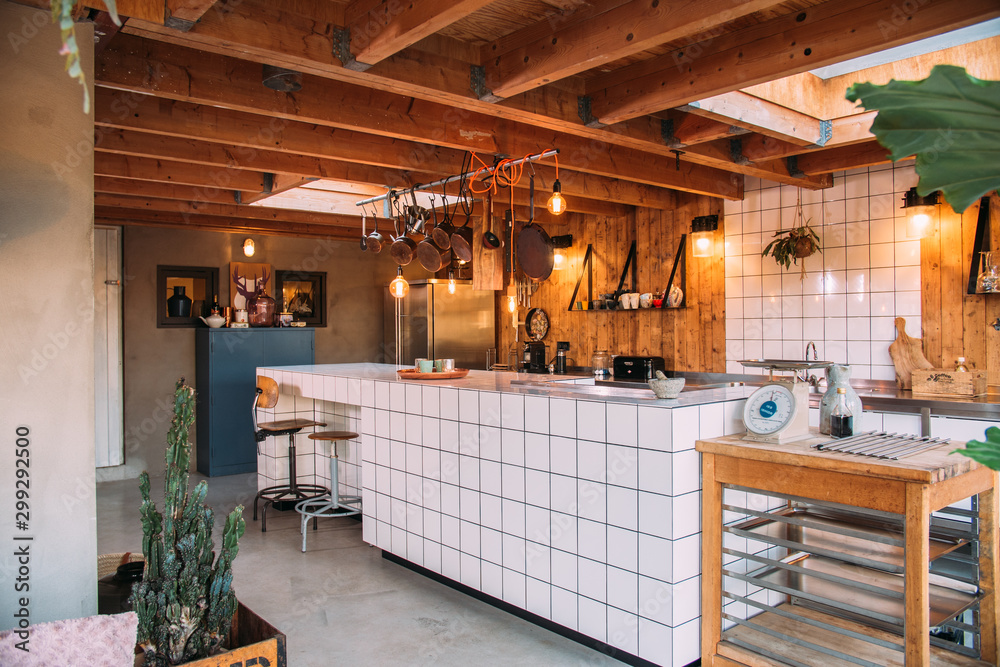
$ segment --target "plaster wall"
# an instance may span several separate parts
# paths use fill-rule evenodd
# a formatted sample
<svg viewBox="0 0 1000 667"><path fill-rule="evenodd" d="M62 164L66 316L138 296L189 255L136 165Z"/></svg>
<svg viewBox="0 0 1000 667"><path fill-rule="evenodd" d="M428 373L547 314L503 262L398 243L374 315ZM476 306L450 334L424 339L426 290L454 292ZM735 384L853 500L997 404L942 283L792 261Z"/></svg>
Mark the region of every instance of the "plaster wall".
<svg viewBox="0 0 1000 667"><path fill-rule="evenodd" d="M83 88L64 71L60 34L48 12L0 1L0 61L0 124L6 129L0 147L0 278L6 312L0 320L0 403L0 616L0 630L18 627L22 620L35 623L96 614L96 530L94 417L93 248L93 118L82 110ZM92 26L77 23L77 35L88 80L92 80ZM28 451L17 460L30 460L30 466L15 464L15 451ZM17 489L22 490L23 514L17 515Z"/></svg>
<svg viewBox="0 0 1000 667"><path fill-rule="evenodd" d="M316 329L316 363L386 361L383 352L383 291L396 272L388 254L363 253L355 242L253 235L257 253L248 261L241 248L247 235L129 226L124 229L124 343L125 465L98 469L98 480L136 478L142 470L159 471L163 465L163 453L170 420L174 384L181 375L195 388L195 329L156 328L156 265L200 266L219 267L221 304L230 303L229 262L250 261L270 264L273 269L327 272L328 325ZM417 264L406 267L407 278L429 277Z"/></svg>

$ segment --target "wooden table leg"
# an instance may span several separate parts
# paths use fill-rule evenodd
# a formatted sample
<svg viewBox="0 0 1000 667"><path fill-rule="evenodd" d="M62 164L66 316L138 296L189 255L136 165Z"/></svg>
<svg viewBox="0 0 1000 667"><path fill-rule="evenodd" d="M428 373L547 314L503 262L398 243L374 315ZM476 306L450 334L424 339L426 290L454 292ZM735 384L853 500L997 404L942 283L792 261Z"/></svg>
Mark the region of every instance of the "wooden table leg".
<svg viewBox="0 0 1000 667"><path fill-rule="evenodd" d="M928 581L930 505L929 486L915 483L907 483L906 490L904 599L905 605L904 619L905 661L907 667L928 666L930 661L929 626L929 585Z"/></svg>
<svg viewBox="0 0 1000 667"><path fill-rule="evenodd" d="M701 627L702 665L708 666L713 665L717 645L721 638L722 588L722 485L715 480L715 455L702 452L702 618Z"/></svg>
<svg viewBox="0 0 1000 667"><path fill-rule="evenodd" d="M979 494L980 550L979 560L980 570L980 588L987 593L980 603L981 660L996 664L1000 663L1000 647L998 643L997 631L998 623L997 584L1000 577L1000 565L997 561L998 553L998 535L997 522L1000 512L998 506L997 473L993 472L994 483L992 488Z"/></svg>

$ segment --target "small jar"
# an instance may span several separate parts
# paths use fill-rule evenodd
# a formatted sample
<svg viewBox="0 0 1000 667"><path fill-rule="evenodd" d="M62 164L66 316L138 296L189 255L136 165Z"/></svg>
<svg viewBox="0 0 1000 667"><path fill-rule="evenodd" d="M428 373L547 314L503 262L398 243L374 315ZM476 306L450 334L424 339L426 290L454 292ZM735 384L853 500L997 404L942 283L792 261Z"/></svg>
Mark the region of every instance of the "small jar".
<svg viewBox="0 0 1000 667"><path fill-rule="evenodd" d="M594 376L597 378L606 378L610 376L611 372L611 358L606 350L598 350L592 357L591 363Z"/></svg>
<svg viewBox="0 0 1000 667"><path fill-rule="evenodd" d="M966 364L966 357L958 357L956 365L956 372L968 372L968 368Z"/></svg>

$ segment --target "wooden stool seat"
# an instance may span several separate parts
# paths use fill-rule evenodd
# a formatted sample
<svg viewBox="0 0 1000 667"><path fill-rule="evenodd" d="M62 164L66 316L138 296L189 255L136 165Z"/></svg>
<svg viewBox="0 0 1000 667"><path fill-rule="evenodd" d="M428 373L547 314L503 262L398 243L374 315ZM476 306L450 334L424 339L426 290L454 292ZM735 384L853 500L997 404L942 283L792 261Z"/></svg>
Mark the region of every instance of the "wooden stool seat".
<svg viewBox="0 0 1000 667"><path fill-rule="evenodd" d="M331 484L329 493L319 497L303 500L294 507L301 517L302 552L306 552L307 527L309 518L313 518L313 529L316 530L318 518L353 516L361 513L361 497L340 495L339 484L337 442L354 440L360 437L357 433L348 431L322 431L308 434L309 439L331 442L330 471Z"/></svg>
<svg viewBox="0 0 1000 667"><path fill-rule="evenodd" d="M356 433L347 431L324 431L307 434L309 438L315 440L331 441L350 440L356 439L360 436Z"/></svg>
<svg viewBox="0 0 1000 667"><path fill-rule="evenodd" d="M302 419L291 419L262 423L258 425L259 430L271 432L280 432L292 430L298 430L312 426L325 426L325 423Z"/></svg>

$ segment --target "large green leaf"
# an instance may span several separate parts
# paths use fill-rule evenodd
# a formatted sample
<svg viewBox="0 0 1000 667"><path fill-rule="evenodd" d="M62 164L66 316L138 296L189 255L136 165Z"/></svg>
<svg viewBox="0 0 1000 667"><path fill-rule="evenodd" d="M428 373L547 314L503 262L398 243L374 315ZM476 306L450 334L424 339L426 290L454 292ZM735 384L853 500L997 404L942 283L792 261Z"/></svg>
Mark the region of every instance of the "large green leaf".
<svg viewBox="0 0 1000 667"><path fill-rule="evenodd" d="M1000 430L996 427L990 427L985 431L986 438L985 442L972 440L967 442L965 448L955 450L951 453L958 453L966 456L994 470L1000 470Z"/></svg>
<svg viewBox="0 0 1000 667"><path fill-rule="evenodd" d="M960 213L985 194L1000 187L1000 82L979 80L967 74L963 67L938 64L923 81L891 81L887 84L856 83L847 90L846 98L853 102L860 102L868 110L879 110L871 130L881 144L889 150L893 162L916 154L916 171L919 177L918 192L923 196L939 190L956 212Z"/></svg>

